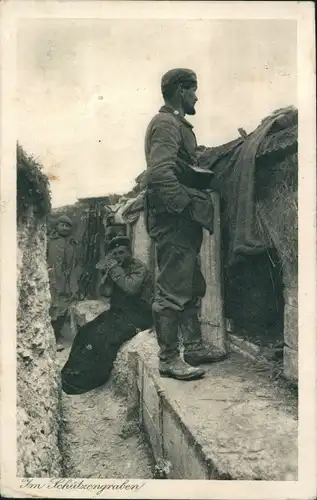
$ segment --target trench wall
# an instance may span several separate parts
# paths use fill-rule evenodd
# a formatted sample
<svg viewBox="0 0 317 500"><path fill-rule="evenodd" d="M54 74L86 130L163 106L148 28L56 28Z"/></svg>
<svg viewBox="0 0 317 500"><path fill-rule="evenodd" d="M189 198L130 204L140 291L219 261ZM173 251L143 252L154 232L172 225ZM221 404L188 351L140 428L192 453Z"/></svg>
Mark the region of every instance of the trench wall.
<svg viewBox="0 0 317 500"><path fill-rule="evenodd" d="M58 366L56 360L56 349L55 338L49 317L50 296L46 256L46 217L50 209L49 187L47 179L35 162L25 154L21 148L17 150L17 204L18 208L17 229L17 317L16 340L17 372L17 477L58 477L62 475L62 463L59 442L61 418L60 408L61 390Z"/></svg>
<svg viewBox="0 0 317 500"><path fill-rule="evenodd" d="M25 222L18 224L18 300L17 323L17 394L18 454L17 473L19 477L57 477L61 475L61 457L59 447L60 405L60 385L59 374L55 356L56 352L55 337L51 326L49 314L50 298L47 268L46 263L46 226L44 221L38 221L29 210Z"/></svg>

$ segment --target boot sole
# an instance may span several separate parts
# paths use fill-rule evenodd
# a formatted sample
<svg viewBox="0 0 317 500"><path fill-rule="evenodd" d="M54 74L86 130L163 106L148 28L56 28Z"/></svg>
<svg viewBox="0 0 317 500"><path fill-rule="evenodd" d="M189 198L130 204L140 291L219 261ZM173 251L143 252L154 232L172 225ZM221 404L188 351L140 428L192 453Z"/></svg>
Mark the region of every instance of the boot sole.
<svg viewBox="0 0 317 500"><path fill-rule="evenodd" d="M227 357L229 356L225 356L212 360L208 360L210 361L205 360L197 362L193 362L188 359L184 357L184 361L190 365L195 367L200 365L203 364L211 364L223 361L229 358Z"/></svg>
<svg viewBox="0 0 317 500"><path fill-rule="evenodd" d="M180 375L178 376L169 372L163 372L159 371L160 375L163 378L171 378L184 381L187 381L199 379L203 377L204 377L205 373L195 374L194 374L190 376L182 376Z"/></svg>

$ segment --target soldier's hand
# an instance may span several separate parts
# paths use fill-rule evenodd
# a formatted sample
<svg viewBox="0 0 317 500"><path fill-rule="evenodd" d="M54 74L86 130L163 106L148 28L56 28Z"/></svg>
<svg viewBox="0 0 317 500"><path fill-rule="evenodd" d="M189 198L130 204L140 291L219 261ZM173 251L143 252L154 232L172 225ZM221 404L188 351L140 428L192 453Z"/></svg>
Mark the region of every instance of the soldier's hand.
<svg viewBox="0 0 317 500"><path fill-rule="evenodd" d="M106 256L97 263L96 268L97 269L105 271L109 270L109 269L115 265L117 265L117 261L111 253L110 251Z"/></svg>

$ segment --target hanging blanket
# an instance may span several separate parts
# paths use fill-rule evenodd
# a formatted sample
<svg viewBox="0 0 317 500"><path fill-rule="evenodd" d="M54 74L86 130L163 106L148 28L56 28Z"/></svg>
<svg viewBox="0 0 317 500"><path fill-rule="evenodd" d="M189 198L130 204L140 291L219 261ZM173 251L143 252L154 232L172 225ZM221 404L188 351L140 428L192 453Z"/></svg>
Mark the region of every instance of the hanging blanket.
<svg viewBox="0 0 317 500"><path fill-rule="evenodd" d="M243 139L238 139L218 148L213 148L203 153L200 158L200 163L205 166L209 162L208 167L214 171L216 180L218 179L218 187L226 202L227 222L230 239L230 245L228 251L228 265L232 266L248 255L257 255L263 253L270 242L258 233L255 210L255 169L257 153L263 142L271 132L273 126L279 121L279 123L285 122L285 126L290 126L289 120L285 118L294 113L293 107L278 111L264 120L255 131Z"/></svg>

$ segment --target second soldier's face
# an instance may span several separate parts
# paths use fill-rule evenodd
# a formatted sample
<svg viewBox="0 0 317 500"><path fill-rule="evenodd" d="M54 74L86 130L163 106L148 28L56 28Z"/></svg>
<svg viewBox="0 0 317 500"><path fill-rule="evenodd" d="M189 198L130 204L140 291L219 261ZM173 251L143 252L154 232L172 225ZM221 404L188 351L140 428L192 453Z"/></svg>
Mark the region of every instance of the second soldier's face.
<svg viewBox="0 0 317 500"><path fill-rule="evenodd" d="M195 107L196 103L198 100L196 93L197 90L196 87L193 87L186 89L184 87L182 96L183 100L183 107L185 114L190 115L195 115L196 112Z"/></svg>
<svg viewBox="0 0 317 500"><path fill-rule="evenodd" d="M64 222L59 222L57 226L58 233L62 236L65 236L63 237L70 235L72 229L70 225Z"/></svg>

